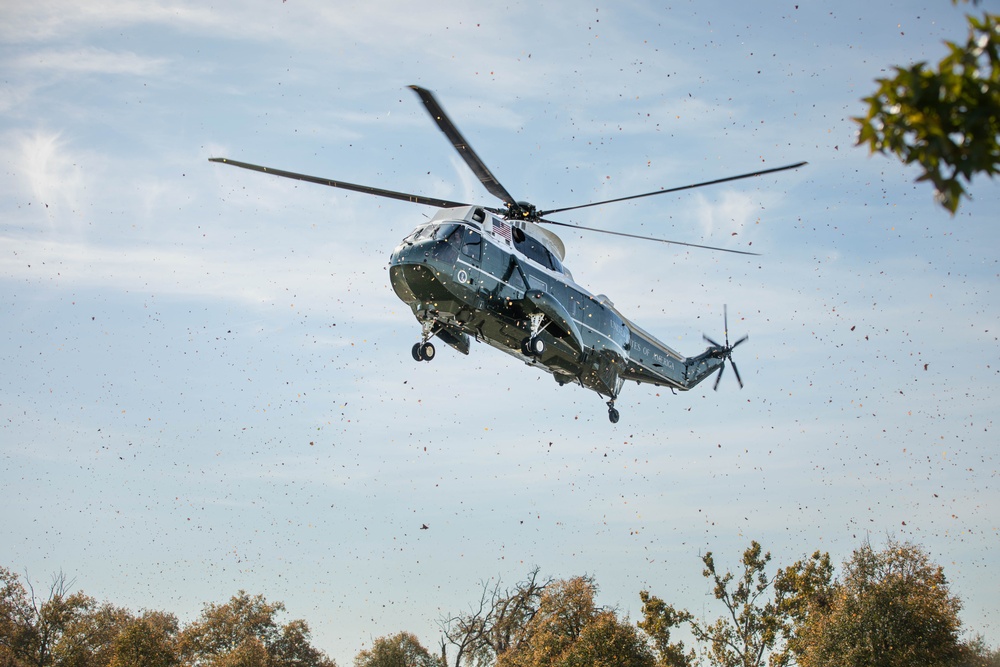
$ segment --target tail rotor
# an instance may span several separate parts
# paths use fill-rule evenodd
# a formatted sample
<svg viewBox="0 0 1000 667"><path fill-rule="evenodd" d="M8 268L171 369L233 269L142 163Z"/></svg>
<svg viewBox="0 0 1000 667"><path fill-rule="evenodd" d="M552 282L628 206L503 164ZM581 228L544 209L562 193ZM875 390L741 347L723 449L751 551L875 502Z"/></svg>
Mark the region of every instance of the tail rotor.
<svg viewBox="0 0 1000 667"><path fill-rule="evenodd" d="M724 304L724 336L725 344L721 345L703 333L704 340L715 348L712 355L723 360L714 383L713 390L717 391L724 371L726 366L726 360L731 364L739 386L742 389L744 385L736 365L732 358L732 351L738 346L748 340L748 335L745 335L730 345L728 335L728 317L727 308Z"/></svg>

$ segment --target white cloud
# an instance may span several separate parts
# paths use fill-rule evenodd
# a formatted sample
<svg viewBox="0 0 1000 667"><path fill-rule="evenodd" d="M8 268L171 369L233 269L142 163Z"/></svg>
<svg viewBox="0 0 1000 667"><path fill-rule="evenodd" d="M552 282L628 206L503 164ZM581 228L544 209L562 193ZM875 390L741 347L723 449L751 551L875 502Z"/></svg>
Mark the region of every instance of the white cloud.
<svg viewBox="0 0 1000 667"><path fill-rule="evenodd" d="M16 69L33 69L56 70L76 74L123 74L140 76L151 75L161 72L167 63L167 59L143 57L133 52L113 52L101 48L87 47L72 49L47 49L24 54L14 59L10 64Z"/></svg>
<svg viewBox="0 0 1000 667"><path fill-rule="evenodd" d="M52 229L58 222L75 229L79 229L81 218L81 197L86 184L83 156L70 151L68 145L57 132L39 130L25 135L7 135L8 148L2 151L12 171L20 176L19 180L30 202L44 217L35 217ZM56 211L65 212L57 216Z"/></svg>
<svg viewBox="0 0 1000 667"><path fill-rule="evenodd" d="M148 3L131 0L99 0L83 3L68 2L61 0L39 0L38 2L9 5L5 11L5 20L0 28L0 36L9 43L58 39L95 29L105 30L131 24L151 24L223 27L227 24L220 13L193 4L183 3Z"/></svg>
<svg viewBox="0 0 1000 667"><path fill-rule="evenodd" d="M758 198L742 192L726 191L712 203L702 194L697 195L698 209L697 217L701 232L704 237L719 236L727 237L739 235L744 232L748 225L752 223L759 208Z"/></svg>
<svg viewBox="0 0 1000 667"><path fill-rule="evenodd" d="M22 282L35 282L65 289L114 289L122 293L168 295L235 301L252 305L278 304L301 310L327 309L332 295L340 299L356 298L365 304L355 319L369 321L393 319L391 312L400 310L391 291L383 288L382 265L365 265L369 258L362 256L352 259L350 250L333 244L318 247L296 259L265 252L248 252L247 248L221 248L211 251L178 247L171 249L162 245L117 247L80 241L28 238L0 235L0 245L14 250L0 259L0 278ZM343 258L332 267L330 257Z"/></svg>
<svg viewBox="0 0 1000 667"><path fill-rule="evenodd" d="M207 6L202 3L179 0L151 4L137 0L97 0L85 3L76 3L63 0L40 0L8 8L0 36L10 43L61 39L95 30L105 31L125 26L150 25L199 32L209 31L216 36L279 39L298 44L330 45L331 34L337 36L336 43L350 38L350 44L376 43L385 48L399 48L403 42L426 42L426 33L450 24L455 33L477 31L476 21L463 20L463 13L452 3L438 3L414 12L411 4L400 0L381 0L349 6L307 2L278 3L261 0L254 2L222 2ZM477 12L480 24L489 24L490 9L485 8ZM388 42L383 37L389 32L396 37ZM504 10L496 9L492 13L502 17Z"/></svg>

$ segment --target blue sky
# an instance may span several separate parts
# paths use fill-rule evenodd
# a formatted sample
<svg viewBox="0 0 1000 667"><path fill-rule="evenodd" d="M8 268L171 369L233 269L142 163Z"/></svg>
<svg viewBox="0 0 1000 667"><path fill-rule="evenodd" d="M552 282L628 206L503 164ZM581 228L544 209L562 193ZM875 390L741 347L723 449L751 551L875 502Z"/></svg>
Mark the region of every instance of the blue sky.
<svg viewBox="0 0 1000 667"><path fill-rule="evenodd" d="M429 3L197 2L41 1L7 6L0 22L0 203L0 477L6 506L0 563L42 582L61 569L90 595L130 607L171 610L185 620L242 589L286 602L289 617L309 620L317 644L344 665L374 638L406 629L436 648L441 616L466 610L488 579L513 583L535 566L553 578L591 573L602 589L599 600L637 618L642 588L700 615L717 614L697 557L709 549L729 568L754 538L783 566L819 548L841 563L865 538L912 540L945 568L968 629L1000 642L996 415L998 411L998 186L980 178L955 218L938 208L916 171L853 146L861 100L891 65L941 58L944 40L965 38L964 9L945 2L638 2ZM702 333L721 337L723 303L729 306L731 336L751 335L735 356L746 386L741 392L730 375L714 393L710 381L685 394L627 385L618 402L623 420L609 425L603 401L479 344L467 358L445 348L432 364L414 364L409 350L420 329L388 285L387 254L432 209L245 172L206 161L213 155L448 199L495 204L434 126L408 84L430 88L508 191L543 208L567 206L808 160L799 171L566 214L569 222L764 253L756 259L561 231L575 279L684 354L703 350Z"/></svg>

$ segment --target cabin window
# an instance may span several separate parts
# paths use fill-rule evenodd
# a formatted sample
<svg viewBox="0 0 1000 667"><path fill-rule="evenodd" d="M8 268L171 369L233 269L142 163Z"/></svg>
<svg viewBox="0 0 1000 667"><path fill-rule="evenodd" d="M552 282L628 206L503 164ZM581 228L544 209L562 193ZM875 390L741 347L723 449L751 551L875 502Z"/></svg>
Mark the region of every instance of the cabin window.
<svg viewBox="0 0 1000 667"><path fill-rule="evenodd" d="M550 258L552 266L554 270L560 273L565 273L565 270L561 263L559 259L555 254L549 253Z"/></svg>
<svg viewBox="0 0 1000 667"><path fill-rule="evenodd" d="M511 256L511 272L507 280L507 281L514 289L522 292L527 290L527 285L522 277L521 271L518 267L515 259Z"/></svg>
<svg viewBox="0 0 1000 667"><path fill-rule="evenodd" d="M478 261L481 257L482 245L482 239L481 234L477 231L467 228L464 242L462 246L462 253L469 257Z"/></svg>
<svg viewBox="0 0 1000 667"><path fill-rule="evenodd" d="M514 236L515 247L528 258L534 260L542 266L549 269L555 270L551 254L538 240L526 235L522 233Z"/></svg>

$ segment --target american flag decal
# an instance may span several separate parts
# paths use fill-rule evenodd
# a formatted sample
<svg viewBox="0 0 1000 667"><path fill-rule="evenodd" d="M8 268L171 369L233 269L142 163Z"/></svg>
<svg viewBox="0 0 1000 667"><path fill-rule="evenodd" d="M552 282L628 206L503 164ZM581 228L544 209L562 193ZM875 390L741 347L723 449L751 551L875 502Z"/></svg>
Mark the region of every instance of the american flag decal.
<svg viewBox="0 0 1000 667"><path fill-rule="evenodd" d="M502 221L494 219L493 224L493 232L495 235L510 241L512 240L511 229L509 225Z"/></svg>

